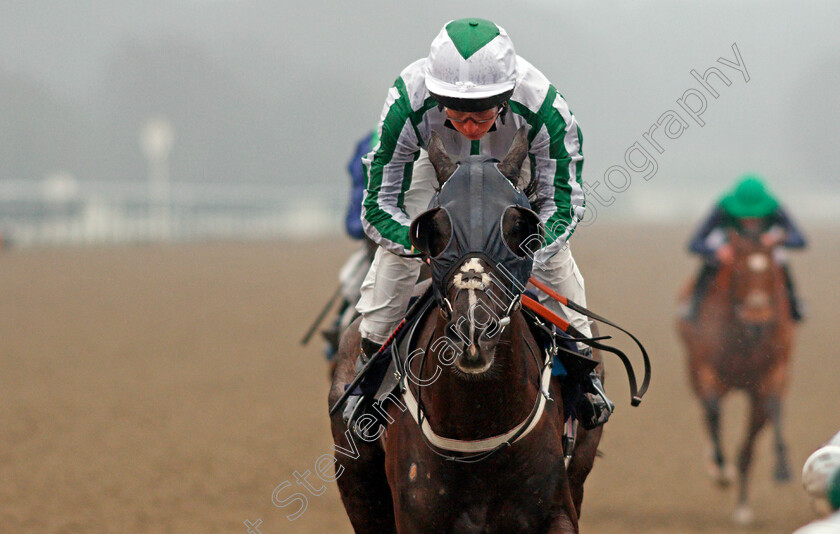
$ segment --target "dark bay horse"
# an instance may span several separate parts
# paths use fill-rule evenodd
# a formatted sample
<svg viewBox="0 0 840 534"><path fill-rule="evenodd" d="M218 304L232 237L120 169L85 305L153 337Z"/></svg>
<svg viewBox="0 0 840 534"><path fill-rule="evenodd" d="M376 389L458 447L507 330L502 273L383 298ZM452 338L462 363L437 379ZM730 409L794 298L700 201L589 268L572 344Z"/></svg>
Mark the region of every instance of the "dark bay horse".
<svg viewBox="0 0 840 534"><path fill-rule="evenodd" d="M734 519L740 523L751 523L753 514L747 503L747 488L755 438L769 420L774 426L776 463L774 475L777 481L786 481L791 477L782 430L781 404L788 380L793 330L793 322L781 268L774 260L772 247L760 243L757 236L747 237L730 230L728 238L734 252L733 259L721 265L704 301L699 307L696 320L681 319L678 324L679 332L687 350L691 385L704 410L706 424L711 440L710 473L721 486L729 486L733 477L732 469L726 462L720 439L721 398L731 390L743 390L750 398L750 417L746 435L740 450L737 463L738 495Z"/></svg>
<svg viewBox="0 0 840 534"><path fill-rule="evenodd" d="M592 467L602 430L580 431L572 460L566 469L563 447L564 421L560 383L551 378L546 359L508 287L495 283L502 279L489 254L475 253L455 260L451 269L435 280L436 258L442 259L455 234L465 240L464 247L475 250L475 240L490 243L487 235L460 235L454 211L489 214L493 208L492 200L471 212L470 203L482 202L481 197L458 196L454 204L422 214L412 225L412 242L432 260L433 281L439 281L436 306L418 324L417 349L406 363L403 395L378 400L378 410L389 423L386 428L373 417L356 425L358 435L348 430L338 411L331 419L338 487L353 528L357 534L483 533L490 534L535 533L577 533L584 481ZM464 164L474 173L483 168L481 192L494 183L494 176L511 181L505 186L519 194L518 171L528 152L524 130L518 134L506 158L497 167L476 157L454 164L435 135L428 150L440 183L451 191L459 186L454 172ZM524 241L542 232L539 220L531 210L512 204L496 222L509 253L525 259ZM359 347L358 323L354 323L342 337L329 402L333 406L353 377L354 363Z"/></svg>

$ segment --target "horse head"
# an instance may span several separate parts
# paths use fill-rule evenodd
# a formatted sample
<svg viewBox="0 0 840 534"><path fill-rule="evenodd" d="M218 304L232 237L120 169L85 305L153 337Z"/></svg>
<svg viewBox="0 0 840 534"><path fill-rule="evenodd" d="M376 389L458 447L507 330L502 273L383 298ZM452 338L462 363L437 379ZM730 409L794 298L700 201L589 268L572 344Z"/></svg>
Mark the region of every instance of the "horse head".
<svg viewBox="0 0 840 534"><path fill-rule="evenodd" d="M734 252L732 263L731 292L737 318L747 326L758 327L768 325L774 321L776 316L780 270L773 257L773 248L761 243L759 233L752 233L745 236L730 229L728 236Z"/></svg>
<svg viewBox="0 0 840 534"><path fill-rule="evenodd" d="M531 251L539 248L543 236L541 223L522 190L527 184L520 183L519 171L528 152L525 128L518 132L508 153L501 162L481 156L472 156L455 163L447 155L437 134L433 134L429 146L429 157L435 169L440 187L430 205L430 209L416 218L411 225L411 241L430 260L435 293L448 336L459 350L454 362L454 368L462 377L477 378L483 376L493 367L499 345L504 343L503 334L513 312L518 309L520 297L532 269Z"/></svg>

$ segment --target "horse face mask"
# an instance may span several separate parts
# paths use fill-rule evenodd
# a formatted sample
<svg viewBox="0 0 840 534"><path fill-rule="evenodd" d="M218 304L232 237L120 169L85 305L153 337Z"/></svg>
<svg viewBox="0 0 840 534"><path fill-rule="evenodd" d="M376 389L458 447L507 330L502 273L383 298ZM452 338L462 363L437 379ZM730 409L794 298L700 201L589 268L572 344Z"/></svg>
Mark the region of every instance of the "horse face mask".
<svg viewBox="0 0 840 534"><path fill-rule="evenodd" d="M497 161L479 156L472 156L460 162L456 170L443 184L430 203L429 209L414 220L410 228L410 237L414 247L430 257L433 285L439 301L445 296L447 285L455 269L472 257L480 257L499 271L498 282L508 287L515 286L513 293L518 294L528 281L533 265L531 255L542 245L543 227L537 215L531 209L526 195L515 188L510 180L497 167Z"/></svg>

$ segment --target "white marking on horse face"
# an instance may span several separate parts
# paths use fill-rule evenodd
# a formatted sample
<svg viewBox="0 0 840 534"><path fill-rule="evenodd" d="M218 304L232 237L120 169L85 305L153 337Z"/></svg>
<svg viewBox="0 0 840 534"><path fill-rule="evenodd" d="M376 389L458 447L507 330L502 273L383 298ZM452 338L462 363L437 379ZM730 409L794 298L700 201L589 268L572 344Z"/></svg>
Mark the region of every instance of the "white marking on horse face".
<svg viewBox="0 0 840 534"><path fill-rule="evenodd" d="M750 270L754 272L763 272L767 270L769 266L769 260L766 254L755 253L750 255L747 259L747 264Z"/></svg>
<svg viewBox="0 0 840 534"><path fill-rule="evenodd" d="M747 296L745 300L745 305L749 308L755 309L759 309L770 305L770 296L767 292L763 291L751 291Z"/></svg>
<svg viewBox="0 0 840 534"><path fill-rule="evenodd" d="M457 289L484 290L490 285L491 281L490 276L485 271L484 267L478 258L471 258L461 266L459 272L454 275L453 280L453 284ZM472 278L465 281L463 275L473 272L481 275L480 280Z"/></svg>
<svg viewBox="0 0 840 534"><path fill-rule="evenodd" d="M472 343L470 346L470 352L472 356L475 356L475 322L473 314L477 301L477 297L474 289L470 289L468 294L469 298L469 311L470 315L469 319L470 327L470 342Z"/></svg>
<svg viewBox="0 0 840 534"><path fill-rule="evenodd" d="M479 258L473 257L463 264L462 265L460 270L463 272L467 272L471 270L480 273L484 273L484 268Z"/></svg>

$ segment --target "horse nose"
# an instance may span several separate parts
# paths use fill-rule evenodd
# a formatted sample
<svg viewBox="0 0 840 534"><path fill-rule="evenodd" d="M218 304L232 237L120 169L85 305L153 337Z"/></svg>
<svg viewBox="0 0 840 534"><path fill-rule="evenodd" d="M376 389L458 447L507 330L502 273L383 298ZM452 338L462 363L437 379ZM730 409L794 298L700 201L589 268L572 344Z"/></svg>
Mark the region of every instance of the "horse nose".
<svg viewBox="0 0 840 534"><path fill-rule="evenodd" d="M459 320L449 322L446 327L447 336L453 341L458 348L458 352L462 353L468 361L477 361L479 357L478 348L478 343L485 329L473 328L465 317Z"/></svg>

